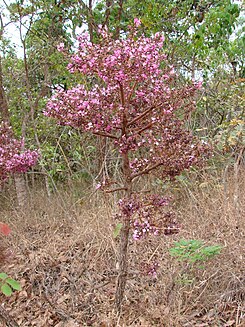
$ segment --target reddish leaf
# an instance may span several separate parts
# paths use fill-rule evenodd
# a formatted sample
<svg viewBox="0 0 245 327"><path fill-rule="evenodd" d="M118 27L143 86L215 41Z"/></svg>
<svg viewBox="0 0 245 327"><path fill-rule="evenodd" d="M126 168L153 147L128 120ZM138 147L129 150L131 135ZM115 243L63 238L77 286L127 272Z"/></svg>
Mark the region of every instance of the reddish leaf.
<svg viewBox="0 0 245 327"><path fill-rule="evenodd" d="M10 234L11 230L10 228L7 224L1 223L0 224L0 233L1 233L6 236Z"/></svg>

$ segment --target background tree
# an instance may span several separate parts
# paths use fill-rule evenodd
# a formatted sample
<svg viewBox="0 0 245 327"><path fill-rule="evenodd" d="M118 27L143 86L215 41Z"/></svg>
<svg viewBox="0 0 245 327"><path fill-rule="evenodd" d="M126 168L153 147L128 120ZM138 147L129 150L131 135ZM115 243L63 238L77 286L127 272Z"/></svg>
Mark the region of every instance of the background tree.
<svg viewBox="0 0 245 327"><path fill-rule="evenodd" d="M0 170L0 179L1 183L5 181L12 174L14 175L26 172L31 166L35 165L37 160L38 154L36 151L32 151L28 150L23 151L23 143L19 141L14 138L11 129L6 122L2 122L0 126ZM17 194L20 206L26 205L26 200L21 194Z"/></svg>
<svg viewBox="0 0 245 327"><path fill-rule="evenodd" d="M27 194L26 190L25 181L21 173L25 172L29 167L35 164L36 160L36 153L32 152L24 151L24 143L18 143L18 141L14 139L13 134L10 128L10 115L4 85L4 80L2 63L2 59L0 54L0 91L1 119L2 121L0 127L1 132L0 147L0 182L6 179L10 173L13 173L15 178L15 184L18 202L21 207L25 206L27 199ZM0 34L0 41L4 41L3 35L5 26L3 22L2 16L0 13L0 21L1 25Z"/></svg>

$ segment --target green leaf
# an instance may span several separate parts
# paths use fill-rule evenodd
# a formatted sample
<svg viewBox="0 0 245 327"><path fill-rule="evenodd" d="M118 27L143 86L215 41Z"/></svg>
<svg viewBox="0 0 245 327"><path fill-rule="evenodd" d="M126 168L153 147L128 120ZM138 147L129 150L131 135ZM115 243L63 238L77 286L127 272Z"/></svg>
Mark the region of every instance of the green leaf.
<svg viewBox="0 0 245 327"><path fill-rule="evenodd" d="M6 284L7 283L15 290L19 291L21 290L21 286L19 282L11 278L7 278L6 280Z"/></svg>
<svg viewBox="0 0 245 327"><path fill-rule="evenodd" d="M122 223L118 223L113 233L113 237L116 238L117 238L117 237L119 234L123 225Z"/></svg>
<svg viewBox="0 0 245 327"><path fill-rule="evenodd" d="M6 296L11 296L13 292L13 291L9 285L7 284L3 284L1 287L1 289L2 293Z"/></svg>
<svg viewBox="0 0 245 327"><path fill-rule="evenodd" d="M0 273L0 279L4 280L9 277L8 276L6 273L5 273Z"/></svg>

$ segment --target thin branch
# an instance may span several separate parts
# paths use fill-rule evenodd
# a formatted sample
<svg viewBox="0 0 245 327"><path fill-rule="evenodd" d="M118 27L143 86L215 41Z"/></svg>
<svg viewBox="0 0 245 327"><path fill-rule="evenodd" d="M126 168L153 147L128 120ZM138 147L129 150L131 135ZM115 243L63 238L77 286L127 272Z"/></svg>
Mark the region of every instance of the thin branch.
<svg viewBox="0 0 245 327"><path fill-rule="evenodd" d="M94 33L93 32L94 29L97 35L98 33L98 27L95 21L92 8L92 4L91 0L89 3L89 7L83 0L78 0L78 1L82 7L85 12L87 12L87 16L89 28L90 37L94 38L92 37L94 36L90 33ZM91 41L92 43L92 40Z"/></svg>
<svg viewBox="0 0 245 327"><path fill-rule="evenodd" d="M125 98L124 91L123 87L121 83L119 83L120 92L121 98L121 102L122 106L125 106Z"/></svg>
<svg viewBox="0 0 245 327"><path fill-rule="evenodd" d="M107 133L103 132L93 132L94 135L97 135L110 138L114 139L118 139L118 137L112 134Z"/></svg>
<svg viewBox="0 0 245 327"><path fill-rule="evenodd" d="M132 97L136 87L137 83L137 81L135 81L133 85L132 89L128 97L127 102L129 103Z"/></svg>
<svg viewBox="0 0 245 327"><path fill-rule="evenodd" d="M0 12L0 40L3 34L4 28L5 28L10 24L14 22L11 21L4 24L3 23L2 16Z"/></svg>
<svg viewBox="0 0 245 327"><path fill-rule="evenodd" d="M119 0L118 3L119 7L117 16L116 20L117 18L117 25L115 35L115 39L119 39L120 33L120 25L123 9L123 0Z"/></svg>
<svg viewBox="0 0 245 327"><path fill-rule="evenodd" d="M119 187L111 190L105 190L105 193L112 193L117 191L126 190L128 189L125 187Z"/></svg>
<svg viewBox="0 0 245 327"><path fill-rule="evenodd" d="M131 180L132 180L137 177L142 175L147 174L151 171L157 168L161 165L161 161L160 163L156 163L156 164L150 167L145 169L142 171L138 173L136 173L132 175L131 176Z"/></svg>
<svg viewBox="0 0 245 327"><path fill-rule="evenodd" d="M153 123L152 122L146 125L146 126L142 128L137 130L133 130L133 133L136 134L140 134L144 131L150 128L151 126L152 128Z"/></svg>
<svg viewBox="0 0 245 327"><path fill-rule="evenodd" d="M153 106L151 107L143 112L143 113L136 117L132 120L129 122L128 121L127 127L128 127L133 124L139 120L143 118L152 111L152 110L157 108L157 106Z"/></svg>
<svg viewBox="0 0 245 327"><path fill-rule="evenodd" d="M7 9L9 10L9 6L5 0L3 0L4 3Z"/></svg>
<svg viewBox="0 0 245 327"><path fill-rule="evenodd" d="M107 29L109 26L108 26L110 14L111 13L111 9L113 2L114 1L108 0L106 2L105 18L105 20L102 26L103 29L106 25Z"/></svg>

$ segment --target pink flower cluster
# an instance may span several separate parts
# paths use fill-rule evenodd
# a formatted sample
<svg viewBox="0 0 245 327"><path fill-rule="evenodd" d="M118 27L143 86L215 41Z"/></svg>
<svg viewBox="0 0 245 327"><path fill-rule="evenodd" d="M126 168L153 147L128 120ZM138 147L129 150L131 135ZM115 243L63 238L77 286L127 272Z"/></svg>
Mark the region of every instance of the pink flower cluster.
<svg viewBox="0 0 245 327"><path fill-rule="evenodd" d="M155 226L150 224L148 220L142 221L144 222L140 222L137 220L135 220L133 224L133 238L134 240L138 240L149 234L152 234L156 236L159 235L159 229Z"/></svg>
<svg viewBox="0 0 245 327"><path fill-rule="evenodd" d="M71 62L68 67L71 72L79 72L88 76L96 76L106 83L113 85L117 85L118 82L122 83L126 86L129 87L132 81L144 82L150 75L153 81L160 75L160 63L166 58L161 52L163 45L164 37L159 33L155 34L152 38L140 37L136 38L133 32L128 38L115 41L106 31L101 31L102 41L98 44L94 44L89 41L87 33L84 34L78 37L79 45L79 49L76 55L71 58Z"/></svg>
<svg viewBox="0 0 245 327"><path fill-rule="evenodd" d="M31 166L35 165L37 161L38 155L37 151L31 151L29 150L21 151L22 146L22 142L18 141L17 139L13 138L13 134L11 128L7 124L3 123L0 126L0 181L5 181L10 174L17 173L21 173L27 171Z"/></svg>
<svg viewBox="0 0 245 327"><path fill-rule="evenodd" d="M170 211L165 209L170 205L170 198L163 197L158 195L152 195L141 196L138 194L133 196L129 199L125 198L124 199L120 199L118 204L120 212L116 217L120 219L130 219L131 227L133 231L133 240L139 240L143 238L148 235L171 235L179 232L179 227L174 218L174 214Z"/></svg>
<svg viewBox="0 0 245 327"><path fill-rule="evenodd" d="M123 122L123 113L127 109L129 118L134 118L139 114L143 103L150 103L155 99L156 94L162 91L161 85L157 88L159 78L161 74L160 64L166 58L161 52L164 39L162 35L158 34L151 38L140 37L136 39L134 34L130 36L126 39L114 41L105 31L101 31L102 39L99 44L93 44L89 42L87 33L85 33L78 38L79 42L79 48L77 53L71 57L70 63L68 67L71 72L80 72L88 77L88 85L89 81L92 77L96 82L90 87L83 85L78 85L72 89L67 91L61 90L54 95L47 105L46 115L54 117L58 119L60 123L91 131L96 133L101 132L120 134L120 130ZM122 91L124 94L124 103L122 103ZM63 51L63 44L58 48ZM166 73L164 79L168 79ZM163 90L167 91L166 86Z"/></svg>
<svg viewBox="0 0 245 327"><path fill-rule="evenodd" d="M162 51L164 38L159 32L152 37L138 36L136 31L141 22L135 18L135 26L125 39L113 40L106 30L101 30L101 39L98 44L90 43L87 32L78 37L79 47L77 53L70 58L69 70L73 73L78 72L87 77L87 84L79 85L67 91L59 90L48 103L45 115L56 118L60 124L69 125L82 130L114 139L114 143L121 153L136 152L130 156L131 161L132 177L141 174L145 174L156 168L161 167L161 177L178 175L182 171L199 162L200 154L208 151L208 147L201 144L183 128L181 121L177 117L177 112L184 116L195 108L194 94L201 87L200 83L177 87L177 78L172 67L165 67L166 58ZM59 48L62 52L65 46L61 44ZM145 148L144 152L139 150Z"/></svg>

